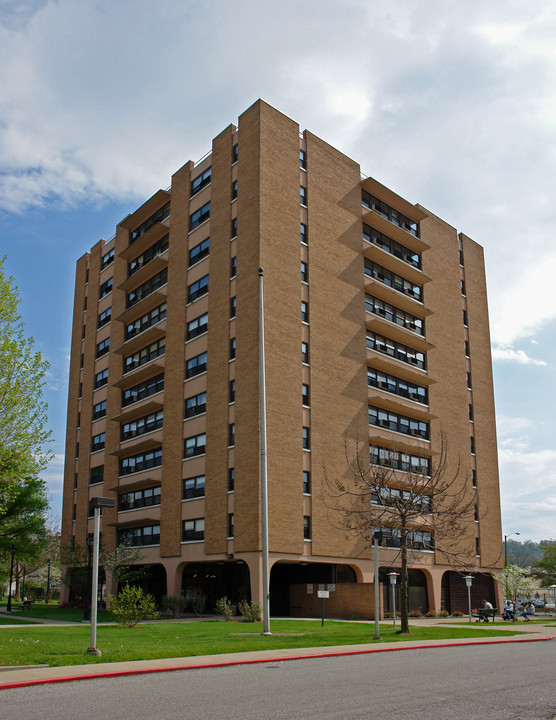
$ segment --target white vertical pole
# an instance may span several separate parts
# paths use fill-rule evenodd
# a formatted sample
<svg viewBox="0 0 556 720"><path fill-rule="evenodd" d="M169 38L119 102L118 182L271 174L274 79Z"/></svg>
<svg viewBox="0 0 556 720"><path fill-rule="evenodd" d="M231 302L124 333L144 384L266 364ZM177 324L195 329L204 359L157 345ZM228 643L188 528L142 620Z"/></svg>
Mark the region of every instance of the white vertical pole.
<svg viewBox="0 0 556 720"><path fill-rule="evenodd" d="M102 654L96 647L97 621L98 587L99 561L100 520L101 507L94 507L94 527L93 550L93 564L91 618L91 645L87 652L98 656Z"/></svg>
<svg viewBox="0 0 556 720"><path fill-rule="evenodd" d="M379 627L379 566L378 543L378 537L375 532L374 541L374 583L375 587L374 590L374 601L375 629L374 640L380 640Z"/></svg>
<svg viewBox="0 0 556 720"><path fill-rule="evenodd" d="M263 268L259 267L259 364L260 386L260 437L261 509L262 555L262 584L263 594L262 603L263 625L263 634L270 635L269 578L268 518L267 466L266 404L265 353L264 322L264 301Z"/></svg>

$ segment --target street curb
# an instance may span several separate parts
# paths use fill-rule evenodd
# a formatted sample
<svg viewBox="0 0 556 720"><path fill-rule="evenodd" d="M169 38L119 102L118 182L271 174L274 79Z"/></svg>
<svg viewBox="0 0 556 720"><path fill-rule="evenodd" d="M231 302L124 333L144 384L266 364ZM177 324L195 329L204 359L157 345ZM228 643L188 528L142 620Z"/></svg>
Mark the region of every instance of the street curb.
<svg viewBox="0 0 556 720"><path fill-rule="evenodd" d="M552 640L556 635L536 638L524 638L489 640L481 640L465 642L437 643L429 645L398 645L391 647L373 648L362 650L340 651L317 653L306 655L295 655L280 657L271 657L206 663L172 666L94 673L84 675L66 676L7 683L0 683L0 690L77 681L104 678L112 678L155 673L214 668L288 661L373 654L379 653L449 647L463 647L477 645L484 645L537 642Z"/></svg>

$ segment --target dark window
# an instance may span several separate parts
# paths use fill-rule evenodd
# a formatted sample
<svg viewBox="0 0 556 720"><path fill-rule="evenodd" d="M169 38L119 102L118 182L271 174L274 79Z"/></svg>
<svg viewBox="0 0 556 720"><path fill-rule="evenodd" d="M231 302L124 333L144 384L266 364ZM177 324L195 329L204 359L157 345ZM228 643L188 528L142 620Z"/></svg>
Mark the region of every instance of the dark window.
<svg viewBox="0 0 556 720"><path fill-rule="evenodd" d="M80 381L79 385L78 394L78 398L81 398L82 396L82 384Z"/></svg>
<svg viewBox="0 0 556 720"><path fill-rule="evenodd" d="M472 421L473 421L474 417L473 412L473 407L470 403L468 406L469 420Z"/></svg>
<svg viewBox="0 0 556 720"><path fill-rule="evenodd" d="M234 536L234 514L229 512L228 517L228 538L233 538Z"/></svg>
<svg viewBox="0 0 556 720"><path fill-rule="evenodd" d="M471 453L474 454L475 454L475 439L472 435L470 438L470 443Z"/></svg>
<svg viewBox="0 0 556 720"><path fill-rule="evenodd" d="M470 357L470 351L469 342L467 341L465 341L465 355L466 357Z"/></svg>
<svg viewBox="0 0 556 720"><path fill-rule="evenodd" d="M462 311L463 317L463 322L464 326L468 326L467 311L465 310Z"/></svg>
<svg viewBox="0 0 556 720"><path fill-rule="evenodd" d="M308 243L307 234L307 226L301 222L300 227L300 233L301 243L306 244Z"/></svg>
<svg viewBox="0 0 556 720"><path fill-rule="evenodd" d="M209 201L199 209L190 215L189 231L192 231L210 218L210 213L211 205L210 201Z"/></svg>
<svg viewBox="0 0 556 720"><path fill-rule="evenodd" d="M83 310L85 311L87 310L87 306L88 300L87 296L85 296L84 301Z"/></svg>
<svg viewBox="0 0 556 720"><path fill-rule="evenodd" d="M392 431L414 436L424 439L429 439L429 424L406 416L384 410L370 405L368 409L369 425L382 427Z"/></svg>
<svg viewBox="0 0 556 720"><path fill-rule="evenodd" d="M113 283L113 278L109 278L109 279L100 285L99 292L99 299L101 299L107 295L112 291Z"/></svg>
<svg viewBox="0 0 556 720"><path fill-rule="evenodd" d="M186 379L193 377L202 373L206 371L207 367L207 354L208 353L204 352L190 359L186 363Z"/></svg>
<svg viewBox="0 0 556 720"><path fill-rule="evenodd" d="M307 165L306 164L306 153L303 149L299 151L300 159L300 168L305 169L306 169Z"/></svg>
<svg viewBox="0 0 556 720"><path fill-rule="evenodd" d="M423 320L388 303L371 295L366 294L365 299L365 307L366 311L372 313L415 333L424 336L425 332Z"/></svg>
<svg viewBox="0 0 556 720"><path fill-rule="evenodd" d="M211 167L210 167L191 181L191 190L190 197L192 197L202 190L206 186L211 183Z"/></svg>
<svg viewBox="0 0 556 720"><path fill-rule="evenodd" d="M165 319L167 307L165 302L154 309L126 325L125 334L125 339L126 341L136 336Z"/></svg>
<svg viewBox="0 0 556 720"><path fill-rule="evenodd" d="M183 521L182 538L183 542L204 540L204 518L196 518L198 519L186 520Z"/></svg>
<svg viewBox="0 0 556 720"><path fill-rule="evenodd" d="M472 484L475 489L477 486L477 474L476 470L472 470Z"/></svg>
<svg viewBox="0 0 556 720"><path fill-rule="evenodd" d="M165 353L165 338L161 338L131 355L124 358L124 374L129 372L157 358Z"/></svg>
<svg viewBox="0 0 556 720"><path fill-rule="evenodd" d="M366 207L376 212L383 217L399 227L417 237L419 237L419 224L407 217L384 202L375 197L366 191L362 189L362 204Z"/></svg>
<svg viewBox="0 0 556 720"><path fill-rule="evenodd" d="M168 249L169 243L169 233L164 236L146 250L140 255L132 260L128 264L128 278L136 272L154 259L162 254Z"/></svg>
<svg viewBox="0 0 556 720"><path fill-rule="evenodd" d="M396 451L391 449L373 445L370 448L370 463L374 465L387 466L404 472L408 472L430 476L431 471L429 458Z"/></svg>
<svg viewBox="0 0 556 720"><path fill-rule="evenodd" d="M368 385L402 397L410 399L424 404L428 404L428 392L427 388L405 380L368 367L367 370L367 377Z"/></svg>
<svg viewBox="0 0 556 720"><path fill-rule="evenodd" d="M84 340L86 335L86 325L83 325L82 328L82 340Z"/></svg>
<svg viewBox="0 0 556 720"><path fill-rule="evenodd" d="M84 353L81 353L80 360L80 369L83 369L84 363Z"/></svg>
<svg viewBox="0 0 556 720"><path fill-rule="evenodd" d="M363 237L366 241L375 245L384 251L412 265L418 269L421 269L421 258L420 254L412 250L374 229L364 223L363 226Z"/></svg>
<svg viewBox="0 0 556 720"><path fill-rule="evenodd" d="M231 403L235 402L235 379L230 381L229 382L229 403Z"/></svg>
<svg viewBox="0 0 556 720"><path fill-rule="evenodd" d="M107 267L114 261L115 253L115 248L112 248L112 249L102 256L101 269L101 271L105 269Z"/></svg>
<svg viewBox="0 0 556 720"><path fill-rule="evenodd" d="M230 351L229 349L230 360L235 359L236 353L236 339L235 337L230 339Z"/></svg>
<svg viewBox="0 0 556 720"><path fill-rule="evenodd" d="M302 403L305 407L310 405L309 396L309 385L305 384L302 384Z"/></svg>
<svg viewBox="0 0 556 720"><path fill-rule="evenodd" d="M78 412L77 417L77 428L80 428L81 420L81 414L82 413Z"/></svg>
<svg viewBox="0 0 556 720"><path fill-rule="evenodd" d="M301 303L301 318L303 322L308 322L308 303L303 301Z"/></svg>
<svg viewBox="0 0 556 720"><path fill-rule="evenodd" d="M300 201L301 205L306 206L307 204L307 190L304 186L300 186Z"/></svg>
<svg viewBox="0 0 556 720"><path fill-rule="evenodd" d="M160 525L153 525L151 526L147 526L132 528L127 528L118 530L118 545L126 544L134 547L139 546L143 546L160 545Z"/></svg>
<svg viewBox="0 0 556 720"><path fill-rule="evenodd" d="M237 256L233 256L231 259L230 264L230 278L232 278L236 276L237 270Z"/></svg>
<svg viewBox="0 0 556 720"><path fill-rule="evenodd" d="M105 416L106 416L107 401L104 400L99 403L95 404L93 408L93 415L92 417L93 421L97 420Z"/></svg>
<svg viewBox="0 0 556 720"><path fill-rule="evenodd" d="M238 159L238 146L237 142L234 146L233 144L232 153L232 164L234 164Z"/></svg>
<svg viewBox="0 0 556 720"><path fill-rule="evenodd" d="M304 516L303 521L303 536L304 540L310 540L311 538L311 518L308 516Z"/></svg>
<svg viewBox="0 0 556 720"><path fill-rule="evenodd" d="M189 303L206 294L208 290L209 277L208 274L198 280L194 282L188 286L188 293L187 302Z"/></svg>
<svg viewBox="0 0 556 720"><path fill-rule="evenodd" d="M365 258L364 265L364 274L374 279L383 284L407 295L421 302L423 294L421 286L412 282L393 272L383 266Z"/></svg>
<svg viewBox="0 0 556 720"><path fill-rule="evenodd" d="M149 230L155 225L167 219L170 215L170 202L167 202L163 207L159 209L133 231L130 237L130 244L134 243L135 241Z"/></svg>
<svg viewBox="0 0 556 720"><path fill-rule="evenodd" d="M231 446L230 447L235 445L235 423L231 423L230 422L229 427L228 446Z"/></svg>
<svg viewBox="0 0 556 720"><path fill-rule="evenodd" d="M207 238L200 243L194 246L189 252L189 266L191 266L198 262L209 254L210 238Z"/></svg>
<svg viewBox="0 0 556 720"><path fill-rule="evenodd" d="M235 200L237 197L237 191L238 185L237 180L236 180L232 182L232 200Z"/></svg>
<svg viewBox="0 0 556 720"><path fill-rule="evenodd" d="M476 555L480 555L480 548L479 539L477 536L475 539L475 543Z"/></svg>
<svg viewBox="0 0 556 720"><path fill-rule="evenodd" d="M111 307L109 307L101 313L99 314L98 318L97 327L100 328L110 322L111 318Z"/></svg>
<svg viewBox="0 0 556 720"><path fill-rule="evenodd" d="M104 355L109 352L110 342L110 338L106 338L97 344L96 353L96 359Z"/></svg>
<svg viewBox="0 0 556 720"><path fill-rule="evenodd" d="M235 469L233 468L229 468L228 471L228 491L234 491L235 483Z"/></svg>
<svg viewBox="0 0 556 720"><path fill-rule="evenodd" d="M375 333L368 332L366 339L367 348L382 353L406 363L413 365L421 369L425 369L426 365L426 359L425 354L407 346Z"/></svg>
<svg viewBox="0 0 556 720"><path fill-rule="evenodd" d="M472 389L471 373L469 372L466 373L467 383L467 387L468 389Z"/></svg>
<svg viewBox="0 0 556 720"><path fill-rule="evenodd" d="M302 342L302 362L305 363L309 364L309 344L305 342Z"/></svg>
<svg viewBox="0 0 556 720"><path fill-rule="evenodd" d="M306 262L302 261L301 262L301 278L302 282L308 282L308 266Z"/></svg>
<svg viewBox="0 0 556 720"><path fill-rule="evenodd" d="M184 439L184 458L188 458L204 454L206 451L206 434L203 433Z"/></svg>
<svg viewBox="0 0 556 720"><path fill-rule="evenodd" d="M162 428L163 424L163 411L161 410L123 424L121 428L121 439L122 441L145 434L152 431Z"/></svg>
<svg viewBox="0 0 556 720"><path fill-rule="evenodd" d="M120 475L126 475L139 472L159 466L162 464L162 448L158 448L153 450L138 454L134 456L127 457L120 459Z"/></svg>
<svg viewBox="0 0 556 720"><path fill-rule="evenodd" d="M185 400L185 407L184 416L186 420L197 415L202 414L206 412L206 392L204 392L191 397L190 397Z"/></svg>
<svg viewBox="0 0 556 720"><path fill-rule="evenodd" d="M104 465L100 465L91 468L90 471L89 484L93 485L94 484L102 483L104 478Z"/></svg>
<svg viewBox="0 0 556 720"><path fill-rule="evenodd" d="M190 340L208 331L208 313L204 313L204 314L192 320L187 323L187 330L186 339Z"/></svg>
<svg viewBox="0 0 556 720"><path fill-rule="evenodd" d="M464 266L464 257L463 252L461 249L459 252L459 262L460 266Z"/></svg>
<svg viewBox="0 0 556 720"><path fill-rule="evenodd" d="M74 490L77 489L78 485L78 473L75 473L74 476Z"/></svg>
<svg viewBox="0 0 556 720"><path fill-rule="evenodd" d="M465 282L462 278L461 283L461 289L462 295L466 296L466 291Z"/></svg>
<svg viewBox="0 0 556 720"><path fill-rule="evenodd" d="M161 287L167 283L168 270L165 268L157 273L142 284L127 294L126 303L127 308L131 307L150 295Z"/></svg>
<svg viewBox="0 0 556 720"><path fill-rule="evenodd" d="M183 499L191 499L205 496L205 475L199 475L201 476L190 477L183 480Z"/></svg>
<svg viewBox="0 0 556 720"><path fill-rule="evenodd" d="M303 427L302 434L302 445L304 449L310 449L310 429L307 427Z"/></svg>
<svg viewBox="0 0 556 720"><path fill-rule="evenodd" d="M161 504L161 486L154 486L156 487L147 488L120 494L118 498L118 511L122 511L152 506Z"/></svg>
<svg viewBox="0 0 556 720"><path fill-rule="evenodd" d="M94 452L104 449L105 445L105 432L96 435L92 437L91 451Z"/></svg>
<svg viewBox="0 0 556 720"><path fill-rule="evenodd" d="M303 493L306 494L310 494L311 492L310 472L308 471L303 471Z"/></svg>
<svg viewBox="0 0 556 720"><path fill-rule="evenodd" d="M231 222L231 236L230 234L231 239L237 237L238 231L238 229L237 218L233 218Z"/></svg>
<svg viewBox="0 0 556 720"><path fill-rule="evenodd" d="M235 296L230 299L230 317L231 319L236 317L236 311L237 307L236 302L236 298Z"/></svg>
<svg viewBox="0 0 556 720"><path fill-rule="evenodd" d="M160 374L130 388L126 389L122 391L122 406L127 406L152 395L156 394L164 389L164 374Z"/></svg>

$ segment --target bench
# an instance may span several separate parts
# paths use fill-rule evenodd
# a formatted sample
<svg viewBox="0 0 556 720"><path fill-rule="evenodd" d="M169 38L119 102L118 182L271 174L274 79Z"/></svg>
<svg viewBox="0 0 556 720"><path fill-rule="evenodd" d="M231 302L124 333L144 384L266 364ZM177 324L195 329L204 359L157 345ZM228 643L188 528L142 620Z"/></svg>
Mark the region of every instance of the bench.
<svg viewBox="0 0 556 720"><path fill-rule="evenodd" d="M473 617L477 617L479 621L483 621L488 622L490 617L494 623L496 612L497 614L497 608L493 608L491 609L479 609L478 612L473 614Z"/></svg>
<svg viewBox="0 0 556 720"><path fill-rule="evenodd" d="M31 600L24 600L23 603L23 609L22 607L23 613L26 609L29 613L32 602Z"/></svg>

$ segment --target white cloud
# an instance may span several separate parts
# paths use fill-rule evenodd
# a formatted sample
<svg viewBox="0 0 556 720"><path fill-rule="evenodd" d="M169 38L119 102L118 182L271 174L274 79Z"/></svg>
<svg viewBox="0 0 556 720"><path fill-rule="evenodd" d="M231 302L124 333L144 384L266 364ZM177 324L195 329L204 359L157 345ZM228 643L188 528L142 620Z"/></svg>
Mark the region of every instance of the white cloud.
<svg viewBox="0 0 556 720"><path fill-rule="evenodd" d="M524 365L530 365L547 366L546 362L542 360L538 360L530 357L522 350L515 350L509 347L493 347L492 352L492 357L494 361L502 361L513 362Z"/></svg>

